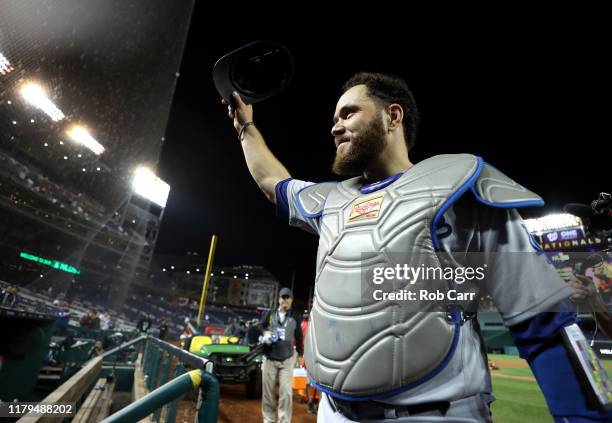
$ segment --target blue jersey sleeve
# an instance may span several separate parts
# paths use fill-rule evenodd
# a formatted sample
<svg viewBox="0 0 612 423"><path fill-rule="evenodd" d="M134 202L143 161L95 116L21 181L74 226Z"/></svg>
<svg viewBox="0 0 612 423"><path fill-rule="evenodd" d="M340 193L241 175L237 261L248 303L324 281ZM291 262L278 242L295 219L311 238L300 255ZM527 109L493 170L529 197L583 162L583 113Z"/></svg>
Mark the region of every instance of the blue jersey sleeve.
<svg viewBox="0 0 612 423"><path fill-rule="evenodd" d="M275 188L276 198L276 214L281 218L289 222L289 201L287 197L287 191L289 182L293 180L292 178L288 178L276 184Z"/></svg>
<svg viewBox="0 0 612 423"><path fill-rule="evenodd" d="M297 203L296 197L300 190L315 184L310 182L289 178L279 182L275 187L276 201L276 211L277 215L288 222L292 226L299 227L311 233L318 234L320 227L320 217L305 216Z"/></svg>
<svg viewBox="0 0 612 423"><path fill-rule="evenodd" d="M612 412L599 411L589 405L578 377L563 343L560 332L563 327L575 323L577 319L576 313L571 311L541 313L529 320L510 327L511 333L519 350L520 356L527 360L545 397L549 410L556 420L567 422L612 421Z"/></svg>

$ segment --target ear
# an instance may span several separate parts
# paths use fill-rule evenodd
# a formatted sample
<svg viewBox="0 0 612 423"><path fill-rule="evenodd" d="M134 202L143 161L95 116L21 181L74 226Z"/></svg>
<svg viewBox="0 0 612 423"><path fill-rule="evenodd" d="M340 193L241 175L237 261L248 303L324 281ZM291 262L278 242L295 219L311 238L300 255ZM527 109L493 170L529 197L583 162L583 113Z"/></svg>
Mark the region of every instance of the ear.
<svg viewBox="0 0 612 423"><path fill-rule="evenodd" d="M393 130L398 129L402 125L403 117L404 112L400 104L393 103L386 107L387 115L387 122L389 130Z"/></svg>

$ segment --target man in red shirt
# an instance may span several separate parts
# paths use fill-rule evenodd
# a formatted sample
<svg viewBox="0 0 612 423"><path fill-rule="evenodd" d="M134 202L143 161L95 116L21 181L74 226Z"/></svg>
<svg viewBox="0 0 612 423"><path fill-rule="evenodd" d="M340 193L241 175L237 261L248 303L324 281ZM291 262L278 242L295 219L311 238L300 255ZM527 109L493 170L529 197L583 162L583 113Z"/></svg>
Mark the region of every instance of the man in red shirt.
<svg viewBox="0 0 612 423"><path fill-rule="evenodd" d="M318 401L316 389L308 383L305 390L306 394L307 402L307 411L310 413L316 413L316 408L313 401ZM309 314L308 310L305 310L303 316L301 324L301 328L303 336L302 339L303 344L306 337L309 321ZM304 363L300 363L300 365L304 365ZM310 397L312 392L312 398Z"/></svg>

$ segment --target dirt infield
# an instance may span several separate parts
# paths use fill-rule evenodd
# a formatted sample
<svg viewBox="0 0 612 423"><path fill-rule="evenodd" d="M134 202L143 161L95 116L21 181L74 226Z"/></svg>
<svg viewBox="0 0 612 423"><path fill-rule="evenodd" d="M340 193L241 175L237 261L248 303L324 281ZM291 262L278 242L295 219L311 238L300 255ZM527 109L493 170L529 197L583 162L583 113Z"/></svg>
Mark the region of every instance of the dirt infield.
<svg viewBox="0 0 612 423"><path fill-rule="evenodd" d="M495 359L493 360L489 360L495 363L500 369L503 368L527 368L529 367L526 361L522 360L499 360Z"/></svg>
<svg viewBox="0 0 612 423"><path fill-rule="evenodd" d="M247 399L244 393L244 387L241 385L227 385L221 384L221 396L218 423L262 422L261 411L261 400L255 400ZM294 392L293 413L293 417L292 422L299 423L312 423L316 422L316 414L308 414L306 410L306 404L300 402L299 398ZM195 400L182 400L176 421L178 423L190 423L194 421L195 413ZM524 360L508 359L494 359L492 360L500 369L509 368L529 368L528 364ZM523 376L502 374L499 370L493 370L491 376L508 379L527 381L535 383L535 378L531 376Z"/></svg>
<svg viewBox="0 0 612 423"><path fill-rule="evenodd" d="M488 360L493 362L501 368L528 368L529 366L525 360L513 359L494 359L496 358ZM608 369L612 369L612 360L602 360L603 366Z"/></svg>
<svg viewBox="0 0 612 423"><path fill-rule="evenodd" d="M231 385L221 384L221 397L219 407L218 423L262 422L261 407L261 401L246 398L243 385ZM316 414L309 414L306 410L306 404L302 403L294 390L293 407L293 417L292 422L297 423L312 423L316 422ZM176 421L178 423L189 423L194 421L195 413L195 400L186 400L182 400ZM500 369L505 368L528 368L526 361L492 359ZM509 379L531 381L535 381L534 377L506 375L497 371L493 371L492 375L498 377Z"/></svg>
<svg viewBox="0 0 612 423"><path fill-rule="evenodd" d="M522 360L515 360L493 359L489 361L494 363L498 366L499 370L491 370L491 376L498 377L508 379L525 381L536 382L536 379L532 376L528 376L510 375L502 373L502 369L507 368L527 368L529 367L526 361Z"/></svg>
<svg viewBox="0 0 612 423"><path fill-rule="evenodd" d="M492 376L508 379L521 380L526 381L537 382L534 376L528 376L510 375L502 373L503 368L529 368L527 362L523 360L518 360L514 359L510 360L498 359L493 359L489 362L494 362L500 370L492 370L491 372ZM604 368L608 369L612 368L612 364L607 360L604 364Z"/></svg>
<svg viewBox="0 0 612 423"><path fill-rule="evenodd" d="M243 385L229 385L221 384L221 398L219 406L219 410L218 423L239 423L262 422L261 405L261 401L246 398ZM309 414L306 410L306 404L300 402L298 397L294 392L293 403L293 423L312 423L316 422L316 414ZM192 400L183 400L178 411L176 423L190 423L194 421L196 403Z"/></svg>

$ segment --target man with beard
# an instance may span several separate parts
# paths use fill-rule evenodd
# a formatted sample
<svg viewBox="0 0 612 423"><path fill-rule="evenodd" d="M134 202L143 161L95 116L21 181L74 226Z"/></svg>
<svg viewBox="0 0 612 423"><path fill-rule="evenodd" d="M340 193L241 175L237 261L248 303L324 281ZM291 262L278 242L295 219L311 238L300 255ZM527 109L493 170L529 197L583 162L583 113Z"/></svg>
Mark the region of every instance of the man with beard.
<svg viewBox="0 0 612 423"><path fill-rule="evenodd" d="M611 416L589 406L561 340L560 331L577 320L574 312L546 313L573 293L541 255L536 255L536 247L515 208L543 204L543 200L480 159L468 154L434 156L414 165L407 156L415 141L419 115L412 93L402 79L377 73L358 73L348 80L337 103L331 131L337 150L331 171L342 176L356 176L340 182L314 183L294 179L280 161L274 157L253 121L253 109L234 92L235 107L228 105L228 113L238 134L249 171L262 191L289 223L320 236L315 293L304 356L311 384L325 394L319 406L318 422L370 421L467 422L491 421L490 406L493 399L486 354L475 315L456 308L440 311L404 309L391 302L374 302L362 296L362 277L372 264L440 265L439 254L477 252L490 259L494 253L525 252L530 256L511 268L505 260L493 260L482 283L483 295L491 295L524 358L529 362L556 421L607 421ZM430 280L418 280L416 286L424 286Z"/></svg>

